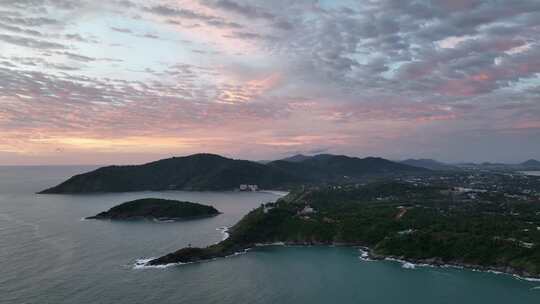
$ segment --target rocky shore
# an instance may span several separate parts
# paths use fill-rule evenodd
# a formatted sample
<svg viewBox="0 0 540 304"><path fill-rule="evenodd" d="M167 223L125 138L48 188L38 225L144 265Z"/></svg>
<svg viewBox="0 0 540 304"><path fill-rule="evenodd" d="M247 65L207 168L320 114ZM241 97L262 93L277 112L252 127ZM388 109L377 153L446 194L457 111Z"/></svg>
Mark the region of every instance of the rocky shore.
<svg viewBox="0 0 540 304"><path fill-rule="evenodd" d="M224 245L221 243L204 248L184 248L156 259L151 260L147 262L147 266L170 265L175 264L179 265L184 264L202 262L244 253L256 247L271 246L326 246L353 247L360 248L360 256L363 260L370 261L392 261L399 262L403 264L410 264L414 267L429 267L452 268L466 269L474 271L489 272L493 273L510 275L520 279L531 281L540 281L540 276L536 276L524 270L517 269L509 266L489 266L465 263L460 261L443 261L443 259L436 257L425 259L413 259L402 256L388 256L375 253L371 248L355 243L331 242L301 241L287 242L257 243L246 246L228 244Z"/></svg>
<svg viewBox="0 0 540 304"><path fill-rule="evenodd" d="M485 265L471 264L456 260L452 261L445 261L438 257L434 257L426 259L419 259L409 258L402 256L389 256L377 254L370 249L368 249L366 258L370 260L379 261L384 260L395 261L403 263L409 263L415 266L425 267L425 266L429 267L452 268L466 269L474 271L497 273L511 275L517 278L532 281L540 281L540 276L536 275L524 270L508 266Z"/></svg>

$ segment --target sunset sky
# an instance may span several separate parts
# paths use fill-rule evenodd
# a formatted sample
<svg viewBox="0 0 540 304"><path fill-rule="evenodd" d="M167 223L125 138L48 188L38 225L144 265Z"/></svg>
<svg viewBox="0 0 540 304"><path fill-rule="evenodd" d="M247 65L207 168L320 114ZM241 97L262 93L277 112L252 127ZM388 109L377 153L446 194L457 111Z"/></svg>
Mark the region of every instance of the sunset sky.
<svg viewBox="0 0 540 304"><path fill-rule="evenodd" d="M532 158L540 158L540 0L496 1L455 0L257 1L221 0L170 1L0 0L0 165L31 164L80 164L139 163L177 155L208 152L255 160L280 158L294 154L336 153L358 156L379 156L392 159L433 158L449 162L472 161L520 162Z"/></svg>

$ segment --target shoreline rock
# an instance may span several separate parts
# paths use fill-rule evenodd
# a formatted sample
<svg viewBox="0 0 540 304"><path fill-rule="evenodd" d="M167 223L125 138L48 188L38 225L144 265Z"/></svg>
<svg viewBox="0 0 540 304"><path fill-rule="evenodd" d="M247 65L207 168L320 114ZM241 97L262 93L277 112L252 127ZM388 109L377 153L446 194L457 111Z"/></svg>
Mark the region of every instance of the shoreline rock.
<svg viewBox="0 0 540 304"><path fill-rule="evenodd" d="M298 242L286 241L288 242L257 243L250 246L238 246L236 251L231 249L221 252L217 251L212 256L213 246L220 246L220 243L204 248L183 248L177 251L147 262L147 266L179 265L209 261L236 255L247 252L257 247L274 246L298 246L302 247L317 246L328 246L358 248L367 254L359 256L367 261L392 261L404 263L409 263L419 267L453 268L492 273L510 275L519 279L530 281L540 281L540 276L535 276L525 271L521 271L509 266L487 266L477 265L452 261L444 262L441 258L436 257L425 259L413 259L402 257L377 254L369 247L361 245L357 243L331 242L316 242L312 241Z"/></svg>

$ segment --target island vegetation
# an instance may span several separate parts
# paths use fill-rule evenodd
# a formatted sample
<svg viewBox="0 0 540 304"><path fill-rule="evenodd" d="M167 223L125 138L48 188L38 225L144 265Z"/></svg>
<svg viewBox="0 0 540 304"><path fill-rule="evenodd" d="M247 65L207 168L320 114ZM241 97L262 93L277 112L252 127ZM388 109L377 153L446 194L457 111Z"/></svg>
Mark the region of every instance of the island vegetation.
<svg viewBox="0 0 540 304"><path fill-rule="evenodd" d="M440 265L453 265L506 272L528 277L540 277L540 201L536 198L519 199L487 191L469 192L459 189L414 183L392 181L364 185L332 186L298 189L274 203L264 204L252 211L229 230L230 237L223 242L204 248L185 248L151 261L150 265L193 262L226 256L263 244L281 243L299 245L337 245L360 246L369 248L370 257L375 259L394 258L413 262Z"/></svg>
<svg viewBox="0 0 540 304"><path fill-rule="evenodd" d="M216 216L220 213L214 207L191 202L152 198L145 198L123 203L114 207L109 210L87 218L88 219L132 220L144 219L159 220L179 220L199 218Z"/></svg>

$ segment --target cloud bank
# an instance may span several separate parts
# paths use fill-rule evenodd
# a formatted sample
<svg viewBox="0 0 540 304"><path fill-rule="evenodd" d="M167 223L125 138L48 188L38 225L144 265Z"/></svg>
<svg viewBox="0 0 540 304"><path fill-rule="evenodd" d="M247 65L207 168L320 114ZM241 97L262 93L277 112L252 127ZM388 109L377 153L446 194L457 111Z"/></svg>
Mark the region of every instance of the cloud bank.
<svg viewBox="0 0 540 304"><path fill-rule="evenodd" d="M361 156L376 155L396 159L411 157L429 157L449 161L500 161L515 162L540 156L540 2L532 0L512 1L439 0L281 1L200 0L196 1L112 1L106 2L63 0L0 1L0 164L75 163L137 163L160 157L206 151L240 158L261 159L276 158L299 152L323 151Z"/></svg>

